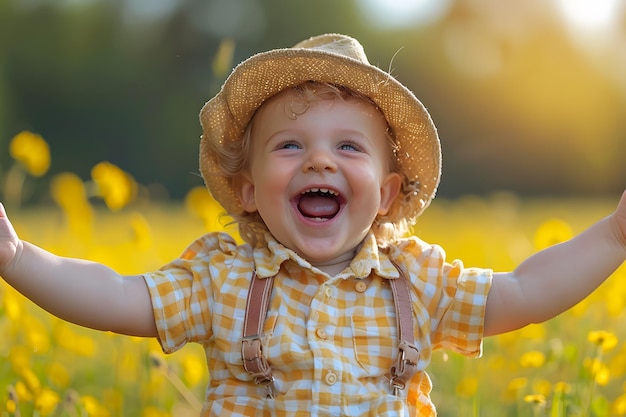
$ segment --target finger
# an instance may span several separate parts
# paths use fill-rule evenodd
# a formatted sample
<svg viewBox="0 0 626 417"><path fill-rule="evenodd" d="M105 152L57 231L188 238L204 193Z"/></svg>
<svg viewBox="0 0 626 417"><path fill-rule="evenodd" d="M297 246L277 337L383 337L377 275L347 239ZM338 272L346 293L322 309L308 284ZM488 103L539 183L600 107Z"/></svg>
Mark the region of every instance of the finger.
<svg viewBox="0 0 626 417"><path fill-rule="evenodd" d="M10 221L9 220L4 207L0 201L0 237L5 238L9 238L14 239L17 235Z"/></svg>

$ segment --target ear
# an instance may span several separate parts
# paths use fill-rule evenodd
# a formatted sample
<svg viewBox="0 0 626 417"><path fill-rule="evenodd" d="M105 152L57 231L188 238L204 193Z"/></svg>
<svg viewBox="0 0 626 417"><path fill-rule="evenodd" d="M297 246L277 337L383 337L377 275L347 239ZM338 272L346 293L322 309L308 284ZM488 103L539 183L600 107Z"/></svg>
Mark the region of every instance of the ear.
<svg viewBox="0 0 626 417"><path fill-rule="evenodd" d="M256 203L255 198L255 187L250 178L246 175L240 175L233 179L233 188L235 192L241 203L242 207L244 211L252 213L257 211Z"/></svg>
<svg viewBox="0 0 626 417"><path fill-rule="evenodd" d="M379 208L378 215L386 215L390 209L401 189L402 183L402 179L401 175L395 172L390 172L385 178L381 185L380 192L381 199Z"/></svg>

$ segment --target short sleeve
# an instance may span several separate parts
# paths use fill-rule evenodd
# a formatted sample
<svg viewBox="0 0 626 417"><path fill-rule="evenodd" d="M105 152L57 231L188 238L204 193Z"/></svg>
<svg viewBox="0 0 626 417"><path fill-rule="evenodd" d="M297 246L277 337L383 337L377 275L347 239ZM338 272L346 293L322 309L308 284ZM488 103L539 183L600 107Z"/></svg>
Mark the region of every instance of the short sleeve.
<svg viewBox="0 0 626 417"><path fill-rule="evenodd" d="M447 348L467 356L477 357L481 355L487 297L492 282L492 271L488 269L472 268L464 268L461 261L456 260L449 264L445 264L443 269L444 273L442 282L446 285L444 291L448 296L442 298L442 304L439 309L441 315L434 317L434 323L433 342L434 348Z"/></svg>
<svg viewBox="0 0 626 417"><path fill-rule="evenodd" d="M179 258L164 266L157 271L143 275L150 293L155 321L158 332L158 338L164 352L169 353L176 351L188 342L196 342L201 343L211 337L211 308L216 282L228 267L229 261L236 250L236 244L229 235L215 233L206 235L192 243Z"/></svg>
<svg viewBox="0 0 626 417"><path fill-rule="evenodd" d="M420 342L422 348L428 351L443 348L452 350L467 356L481 356L482 344L487 296L491 286L492 271L488 269L472 268L465 268L462 262L458 260L447 262L444 250L440 246L428 244L416 238L408 238L396 247L394 255L406 269L409 274L414 291L414 313L417 322L416 335Z"/></svg>

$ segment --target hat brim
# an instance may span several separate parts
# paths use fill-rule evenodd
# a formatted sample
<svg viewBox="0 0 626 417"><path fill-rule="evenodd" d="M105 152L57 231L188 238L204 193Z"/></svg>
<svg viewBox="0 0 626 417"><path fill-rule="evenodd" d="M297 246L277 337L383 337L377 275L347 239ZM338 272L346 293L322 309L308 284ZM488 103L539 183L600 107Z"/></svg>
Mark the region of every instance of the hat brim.
<svg viewBox="0 0 626 417"><path fill-rule="evenodd" d="M237 66L225 82L218 94L204 105L199 116L204 131L200 149L200 169L205 182L213 197L231 214L243 214L243 209L231 185L231 179L223 174L208 142L223 144L240 139L255 112L267 99L284 90L307 81L324 82L342 86L369 97L382 111L394 133L398 147L396 154L400 170L409 181L417 181L420 188L409 196L402 196L404 203L410 205L409 210L403 210L404 215L416 219L430 203L435 194L439 182L441 169L441 151L436 129L427 110L412 92L390 75L376 67L347 56L321 50L301 48L275 49L254 55Z"/></svg>

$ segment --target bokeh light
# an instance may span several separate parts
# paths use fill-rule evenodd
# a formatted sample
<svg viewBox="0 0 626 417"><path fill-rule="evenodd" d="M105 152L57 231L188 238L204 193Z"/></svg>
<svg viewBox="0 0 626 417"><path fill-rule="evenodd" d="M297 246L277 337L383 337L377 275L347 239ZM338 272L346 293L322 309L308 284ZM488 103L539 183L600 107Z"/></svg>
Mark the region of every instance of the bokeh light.
<svg viewBox="0 0 626 417"><path fill-rule="evenodd" d="M357 3L367 21L376 26L382 28L414 27L424 25L440 19L449 9L452 2L451 0L357 0Z"/></svg>
<svg viewBox="0 0 626 417"><path fill-rule="evenodd" d="M582 31L612 32L617 26L621 25L625 3L621 0L554 0L559 11L568 24L572 26L573 30Z"/></svg>

